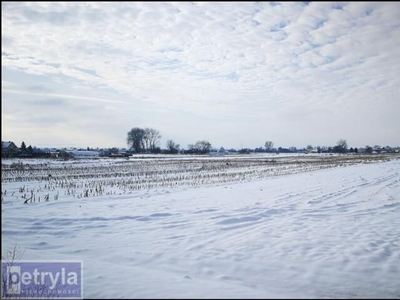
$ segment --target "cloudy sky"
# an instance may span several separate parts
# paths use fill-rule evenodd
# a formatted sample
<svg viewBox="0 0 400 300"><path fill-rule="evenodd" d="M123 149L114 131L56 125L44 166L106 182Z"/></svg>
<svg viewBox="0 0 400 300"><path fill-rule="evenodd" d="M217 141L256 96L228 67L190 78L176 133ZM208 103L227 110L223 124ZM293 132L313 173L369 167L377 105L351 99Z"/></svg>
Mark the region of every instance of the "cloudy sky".
<svg viewBox="0 0 400 300"><path fill-rule="evenodd" d="M168 138L184 147L199 140L208 140L216 148L262 147L267 139L282 147L331 146L343 137L353 148L367 145L400 146L400 2L382 2L176 2L2 2L2 140L42 147L126 147L127 132L134 127L158 129L162 136L160 147L164 148Z"/></svg>

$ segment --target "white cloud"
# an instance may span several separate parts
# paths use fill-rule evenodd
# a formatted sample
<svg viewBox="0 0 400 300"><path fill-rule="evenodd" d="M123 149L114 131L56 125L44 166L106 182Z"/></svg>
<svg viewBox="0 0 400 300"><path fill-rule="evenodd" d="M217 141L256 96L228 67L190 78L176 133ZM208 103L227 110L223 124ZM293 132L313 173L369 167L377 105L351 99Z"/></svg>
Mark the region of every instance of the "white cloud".
<svg viewBox="0 0 400 300"><path fill-rule="evenodd" d="M161 3L133 2L44 3L28 2L2 3L2 61L2 69L22 74L25 81L46 78L46 84L53 89L66 89L61 92L48 92L48 97L58 93L72 97L109 99L114 98L133 105L112 108L112 116L127 116L129 112L141 118L123 120L124 128L113 123L114 131L99 124L98 131L111 136L104 136L104 147L117 130L123 130L120 145L125 145L125 135L129 128L138 126L167 128L169 132L180 131L179 136L184 141L196 140L204 128L204 135L211 134L218 144L237 145L237 123L246 128L249 147L259 146L268 136L275 135L275 144L305 146L301 139L323 144L333 143L344 135L358 146L370 143L396 144L400 136L394 129L400 121L390 113L400 107L395 97L398 93L400 64L397 53L400 45L400 3L364 2L312 2L307 5L297 2L284 2L274 5L268 2L165 2ZM368 137L360 138L362 128L348 126L347 118L361 123L364 114L374 120L384 117L386 121L380 123L381 131L390 132L381 138L378 130ZM19 126L9 110L3 131L9 139L13 139L7 128ZM3 77L3 81L14 85L13 92L26 92L24 82ZM199 127L183 128L179 124L187 121L190 114ZM109 115L111 111L101 106L96 113ZM324 129L323 133L309 127L319 123ZM265 126L265 119L273 120L274 125ZM380 103L379 110L374 107L377 97ZM24 108L30 111L41 108L37 106ZM76 121L71 118L66 121L70 126ZM258 128L265 128L265 133L261 136ZM356 109L360 113L354 114L348 109ZM206 118L209 124L199 126Z"/></svg>

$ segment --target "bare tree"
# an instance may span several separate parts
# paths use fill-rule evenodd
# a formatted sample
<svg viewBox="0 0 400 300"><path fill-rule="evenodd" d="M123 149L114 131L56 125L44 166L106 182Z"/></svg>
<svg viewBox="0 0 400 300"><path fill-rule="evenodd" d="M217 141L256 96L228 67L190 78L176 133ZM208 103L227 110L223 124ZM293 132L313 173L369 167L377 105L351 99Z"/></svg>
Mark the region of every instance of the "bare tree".
<svg viewBox="0 0 400 300"><path fill-rule="evenodd" d="M162 136L160 134L158 130L151 128L145 128L144 130L145 134L144 139L146 150L151 151L149 152L154 152L156 148L159 144L160 140Z"/></svg>
<svg viewBox="0 0 400 300"><path fill-rule="evenodd" d="M337 143L337 145L344 149L347 149L348 145L347 146L347 141L344 139L340 139Z"/></svg>
<svg viewBox="0 0 400 300"><path fill-rule="evenodd" d="M205 154L210 152L212 148L211 143L207 142L209 141L201 140L203 141L198 141L194 144L188 144L188 153L201 154Z"/></svg>
<svg viewBox="0 0 400 300"><path fill-rule="evenodd" d="M194 148L197 152L198 153L205 154L210 152L212 148L211 143L207 142L209 141L201 140L203 141L197 141L195 145L194 144Z"/></svg>
<svg viewBox="0 0 400 300"><path fill-rule="evenodd" d="M2 249L2 262L1 279L2 285L1 290L2 298L11 298L6 296L8 293L8 287L7 268L11 267L19 261L22 257L25 251L25 250L20 247L20 246L16 244L17 245L10 246L6 249Z"/></svg>
<svg viewBox="0 0 400 300"><path fill-rule="evenodd" d="M267 152L271 151L274 145L275 144L271 141L266 141L264 146Z"/></svg>
<svg viewBox="0 0 400 300"><path fill-rule="evenodd" d="M170 153L174 153L174 154L179 152L180 145L175 143L174 141L170 139L166 142L166 146L169 152Z"/></svg>
<svg viewBox="0 0 400 300"><path fill-rule="evenodd" d="M144 131L144 135L141 142L142 147L143 151L147 153L148 152L150 152L150 145L149 132L148 134L149 128L145 128Z"/></svg>
<svg viewBox="0 0 400 300"><path fill-rule="evenodd" d="M194 144L188 144L187 149L188 149L187 152L191 153L195 152L196 148L195 150Z"/></svg>
<svg viewBox="0 0 400 300"><path fill-rule="evenodd" d="M367 153L372 153L373 149L371 146L367 145L366 144L365 151Z"/></svg>
<svg viewBox="0 0 400 300"><path fill-rule="evenodd" d="M143 145L143 139L145 135L145 131L143 129L136 127L134 128L133 128L128 132L127 141L128 147L129 145L131 149L137 153L138 153L142 152L144 148Z"/></svg>
<svg viewBox="0 0 400 300"><path fill-rule="evenodd" d="M347 146L347 141L344 139L340 139L336 144L336 145L333 149L334 152L343 153L345 153L347 150L348 144Z"/></svg>
<svg viewBox="0 0 400 300"><path fill-rule="evenodd" d="M127 142L131 149L138 153L145 152L155 152L158 146L161 136L158 130L151 128L147 128L143 129L141 128L135 127L128 132Z"/></svg>

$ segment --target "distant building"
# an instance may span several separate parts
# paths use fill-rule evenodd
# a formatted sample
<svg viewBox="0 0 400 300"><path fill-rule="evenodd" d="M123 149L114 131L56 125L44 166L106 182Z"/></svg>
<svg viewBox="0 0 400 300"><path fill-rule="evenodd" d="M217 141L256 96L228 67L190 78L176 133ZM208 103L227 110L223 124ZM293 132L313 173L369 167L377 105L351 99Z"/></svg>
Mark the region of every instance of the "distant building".
<svg viewBox="0 0 400 300"><path fill-rule="evenodd" d="M11 141L2 141L1 147L2 153L2 157L11 157L16 156L18 151L18 147Z"/></svg>

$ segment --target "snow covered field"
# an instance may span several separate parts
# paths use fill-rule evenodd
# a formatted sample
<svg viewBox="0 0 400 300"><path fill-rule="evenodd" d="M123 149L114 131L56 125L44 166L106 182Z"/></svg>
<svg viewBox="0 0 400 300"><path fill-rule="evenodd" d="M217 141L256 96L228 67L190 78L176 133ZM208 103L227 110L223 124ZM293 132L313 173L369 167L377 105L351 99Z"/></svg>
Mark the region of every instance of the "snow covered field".
<svg viewBox="0 0 400 300"><path fill-rule="evenodd" d="M242 158L222 158L200 162L195 159L188 161L143 159L141 164L137 160L47 161L31 161L21 168L11 160L2 160L2 252L16 244L24 250L22 260L82 260L84 276L84 298L400 298L400 160L375 158L347 159L323 161L312 156L302 156L278 159L265 157L252 163Z"/></svg>

